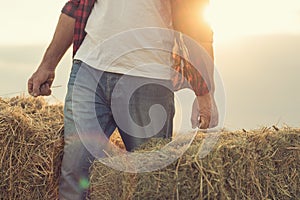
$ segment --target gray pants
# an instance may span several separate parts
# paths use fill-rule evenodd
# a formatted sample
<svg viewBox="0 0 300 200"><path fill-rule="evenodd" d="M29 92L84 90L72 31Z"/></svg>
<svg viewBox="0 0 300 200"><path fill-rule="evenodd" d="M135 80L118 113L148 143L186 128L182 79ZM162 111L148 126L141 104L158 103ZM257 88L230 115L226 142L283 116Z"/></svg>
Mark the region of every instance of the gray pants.
<svg viewBox="0 0 300 200"><path fill-rule="evenodd" d="M60 183L59 188L59 195L60 199L69 200L77 200L85 199L88 187L89 179L89 169L94 158L81 141L76 129L72 109L73 88L77 73L81 67L88 68L90 73L93 73L94 69L82 62L74 60L69 80L67 94L65 99L64 116L64 121L65 125L64 136L65 143L64 150L64 154L62 163ZM133 96L130 100L130 105L129 103L130 114L135 123L142 127L147 125L149 122L149 109L152 105L157 104L163 106L167 114L167 119L162 129L155 135L152 137L159 137L168 138L172 136L172 132L174 112L174 95L172 91L158 84L149 84L141 87L135 91ZM99 81L95 97L95 109L97 113L97 120L105 134L109 138L115 129L118 128L127 151L131 151L149 139L150 138L135 137L131 134L129 134L120 127L117 124L112 113L111 106L111 97L113 89L122 76L127 76L126 75L104 72ZM142 78L140 77L128 76L130 81L134 82ZM118 91L121 93L126 93L126 91ZM86 74L88 80L89 74Z"/></svg>

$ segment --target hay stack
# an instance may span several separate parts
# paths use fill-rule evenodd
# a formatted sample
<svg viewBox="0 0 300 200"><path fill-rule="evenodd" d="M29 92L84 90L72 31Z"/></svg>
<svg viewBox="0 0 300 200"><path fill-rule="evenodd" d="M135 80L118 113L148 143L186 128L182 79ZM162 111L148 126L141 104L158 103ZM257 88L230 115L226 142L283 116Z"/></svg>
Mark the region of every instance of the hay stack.
<svg viewBox="0 0 300 200"><path fill-rule="evenodd" d="M32 199L53 200L58 199L58 186L63 149L63 108L62 104L50 105L42 98L15 97L10 99L0 99L0 199L10 200L23 199ZM113 134L111 141L121 148L125 148L117 132Z"/></svg>
<svg viewBox="0 0 300 200"><path fill-rule="evenodd" d="M300 130L286 128L279 131L269 128L257 131L243 132L223 132L217 144L212 152L202 160L197 157L204 135L199 133L189 149L181 158L164 169L150 173L134 174L119 172L105 166L99 162L95 162L91 170L91 190L90 194L92 200L105 199L299 199L300 195L299 171L300 167ZM41 98L31 98L17 97L10 99L0 99L0 199L37 199L50 200L57 199L59 177L63 145L63 120L62 105L49 105ZM160 149L167 141L158 140L144 145L139 151L147 151L151 149ZM113 142L122 147L122 142L115 132Z"/></svg>
<svg viewBox="0 0 300 200"><path fill-rule="evenodd" d="M62 155L63 143L62 132L63 134L63 122L62 105L49 106L42 98L32 98L16 97L9 99L0 99L0 181L0 199L56 199L58 191L58 180L60 173L60 167Z"/></svg>
<svg viewBox="0 0 300 200"><path fill-rule="evenodd" d="M116 171L105 166L98 161L94 163L91 173L91 199L95 200L112 199L226 199L300 199L300 130L286 128L278 131L271 128L263 128L265 129L248 132L226 132L222 133L212 152L202 159L199 159L198 153L205 135L199 133L187 152L175 162L167 167L158 171L147 173L133 174ZM141 148L140 151L160 149L164 144L156 141L152 141Z"/></svg>

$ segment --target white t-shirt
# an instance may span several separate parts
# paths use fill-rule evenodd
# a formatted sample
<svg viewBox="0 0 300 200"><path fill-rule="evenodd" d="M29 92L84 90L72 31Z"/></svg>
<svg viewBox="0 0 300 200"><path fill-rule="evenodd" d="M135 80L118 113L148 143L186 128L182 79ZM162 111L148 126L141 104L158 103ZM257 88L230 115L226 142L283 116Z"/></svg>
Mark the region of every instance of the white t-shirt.
<svg viewBox="0 0 300 200"><path fill-rule="evenodd" d="M75 59L81 60L91 66L101 70L106 71L137 76L165 79L170 79L171 56L170 52L173 45L173 36L171 32L167 32L166 29L172 29L172 21L170 0L97 0L89 18L85 29L87 34L82 44L75 55Z"/></svg>

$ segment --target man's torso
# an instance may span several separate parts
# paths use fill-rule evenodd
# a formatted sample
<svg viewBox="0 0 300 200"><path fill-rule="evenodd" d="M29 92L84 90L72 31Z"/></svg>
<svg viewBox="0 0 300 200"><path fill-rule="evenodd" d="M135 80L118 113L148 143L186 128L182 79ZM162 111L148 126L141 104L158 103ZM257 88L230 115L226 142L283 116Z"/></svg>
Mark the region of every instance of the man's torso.
<svg viewBox="0 0 300 200"><path fill-rule="evenodd" d="M147 33L147 27L154 27L166 29L172 29L171 5L169 0L102 0L96 2L88 20L85 30L87 35L74 58L81 60L94 67L107 71L118 73L155 78L166 79L170 79L170 64L171 66L170 52L166 52L157 50L146 50L149 40L160 44L161 48L171 50L172 46L172 38L166 39L166 35L162 36L160 31L156 32L149 37L149 33ZM124 51L130 51L135 46L141 49L129 52L124 55L117 55L117 51L121 48L124 48ZM104 62L111 56L114 62L110 63ZM152 67L150 65L142 66L149 63L154 63L159 64ZM139 28L138 32L132 31ZM142 32L141 28L146 28ZM113 37L117 35L122 37ZM100 45L105 43L109 45ZM166 67L159 67L164 65Z"/></svg>

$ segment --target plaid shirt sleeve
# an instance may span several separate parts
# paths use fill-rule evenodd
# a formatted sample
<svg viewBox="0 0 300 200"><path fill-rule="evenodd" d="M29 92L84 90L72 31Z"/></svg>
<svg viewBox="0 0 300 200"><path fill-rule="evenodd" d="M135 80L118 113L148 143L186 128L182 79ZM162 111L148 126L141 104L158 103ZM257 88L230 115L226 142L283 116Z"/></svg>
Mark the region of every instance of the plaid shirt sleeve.
<svg viewBox="0 0 300 200"><path fill-rule="evenodd" d="M76 15L75 14L78 7L80 1L76 0L69 0L65 5L62 10L62 14L63 13L71 17L76 18Z"/></svg>
<svg viewBox="0 0 300 200"><path fill-rule="evenodd" d="M199 12L202 10L199 8L204 8L209 2L209 0L191 0L187 2L186 0L173 0L175 7L178 8L173 16L173 21L175 30L177 30L189 36L194 39L199 43L207 43L212 45L213 39L213 33L209 25L205 23L204 19L200 17ZM202 96L209 93L213 83L207 83L202 76L194 66L183 58L177 55L173 55L175 61L173 67L175 71L179 72L172 80L175 90L177 90L188 87L191 87L197 96ZM188 84L184 83L186 79ZM201 63L201 61L198 62Z"/></svg>
<svg viewBox="0 0 300 200"><path fill-rule="evenodd" d="M86 35L85 28L87 21L95 2L95 0L69 0L65 5L62 10L62 14L63 13L71 17L75 18L76 22L75 23L74 33L73 40L73 57L77 51L78 50Z"/></svg>

